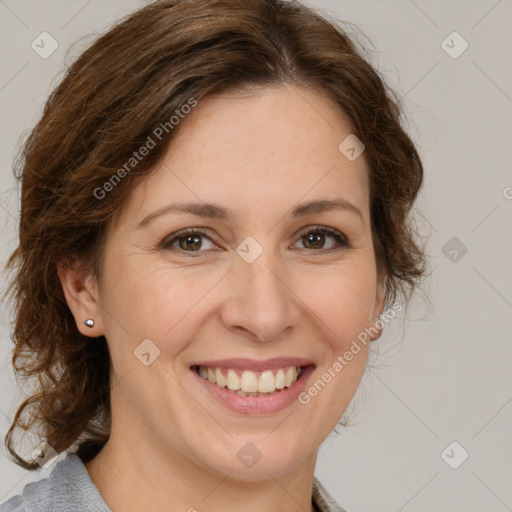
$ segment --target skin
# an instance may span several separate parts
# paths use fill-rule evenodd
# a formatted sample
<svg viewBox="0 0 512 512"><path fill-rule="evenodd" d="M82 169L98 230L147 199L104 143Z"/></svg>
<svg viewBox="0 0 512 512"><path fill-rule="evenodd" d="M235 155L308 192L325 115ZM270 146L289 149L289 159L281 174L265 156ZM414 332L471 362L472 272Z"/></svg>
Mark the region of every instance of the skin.
<svg viewBox="0 0 512 512"><path fill-rule="evenodd" d="M197 382L189 367L194 361L236 357L262 359L290 355L314 360L316 367L308 382L310 386L382 312L384 299L373 250L370 225L368 171L364 155L350 162L337 147L353 130L332 101L320 93L288 85L238 94L207 97L187 117L161 163L137 186L111 224L100 279L59 264L59 274L67 300L81 332L90 337L106 335L113 363L112 402L112 435L104 448L85 468L112 510L135 511L143 510L254 511L311 511L311 490L318 447L335 426L356 391L367 362L367 346L306 406L296 402L278 413L246 416L221 407ZM233 220L203 219L190 214L171 213L159 217L144 228L136 228L140 221L158 208L178 201L215 203L233 210ZM348 210L334 210L292 219L288 212L298 203L339 197L349 201L361 211L361 217ZM206 228L198 250L182 250L176 241L167 250L158 244L183 228ZM331 235L310 244L302 232L315 225L337 230L347 238L351 246L325 252L340 245ZM147 367L134 356L134 349L147 337L160 349L161 354ZM261 245L263 252L252 264L244 261L235 249L249 235ZM256 465L246 468L237 457L237 451L251 441L263 455ZM83 326L86 317L96 320L93 329Z"/></svg>

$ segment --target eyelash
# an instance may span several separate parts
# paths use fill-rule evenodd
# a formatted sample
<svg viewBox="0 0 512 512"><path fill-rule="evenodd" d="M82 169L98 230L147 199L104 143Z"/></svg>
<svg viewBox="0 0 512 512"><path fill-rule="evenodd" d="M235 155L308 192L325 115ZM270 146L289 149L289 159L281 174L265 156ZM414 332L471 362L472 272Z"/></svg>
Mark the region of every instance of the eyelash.
<svg viewBox="0 0 512 512"><path fill-rule="evenodd" d="M347 238L341 233L339 231L321 226L312 226L308 230L301 233L297 240L298 241L305 236L314 233L319 233L330 236L336 239L338 246L330 249L302 249L314 253L316 252L324 254L333 252L344 249L351 248ZM171 248L172 244L184 236L197 235L203 236L214 242L211 236L209 236L208 232L200 228L187 228L167 237L161 242L160 246L162 249L178 251L184 253L191 253L186 257L198 257L201 253L207 251L186 251L182 249Z"/></svg>

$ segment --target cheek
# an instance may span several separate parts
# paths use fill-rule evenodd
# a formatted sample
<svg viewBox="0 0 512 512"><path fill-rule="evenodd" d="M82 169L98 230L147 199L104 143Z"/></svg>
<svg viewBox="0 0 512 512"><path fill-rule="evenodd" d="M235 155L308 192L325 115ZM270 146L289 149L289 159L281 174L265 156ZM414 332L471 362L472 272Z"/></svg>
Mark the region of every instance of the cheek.
<svg viewBox="0 0 512 512"><path fill-rule="evenodd" d="M136 346L145 338L151 339L166 355L171 357L182 349L186 343L187 336L193 336L195 330L200 329L206 320L220 310L226 297L233 297L222 278L226 273L226 268L186 264L181 268L164 261L155 262L141 255L118 257L112 255L105 263L105 275L109 276L105 288L106 294L104 298L107 322L107 338L111 341L130 339L130 345ZM343 262L332 265L313 265L309 267L291 267L285 279L293 292L288 296L318 330L334 351L338 353L371 323L376 291L376 277L374 260L366 250L348 256Z"/></svg>
<svg viewBox="0 0 512 512"><path fill-rule="evenodd" d="M368 264L346 265L309 275L302 282L301 290L298 294L304 301L307 306L322 322L318 322L324 325L324 335L327 340L338 349L350 342L367 327L371 325L376 295L376 275L372 260L368 257Z"/></svg>
<svg viewBox="0 0 512 512"><path fill-rule="evenodd" d="M178 332L182 332L185 325L189 324L191 318L201 310L201 302L207 299L206 295L216 284L221 276L215 271L207 272L194 267L172 268L165 262L151 262L143 256L111 258L107 269L110 277L105 288L106 293L104 301L107 312L107 323L113 339L126 339L127 332L132 343L137 343L146 338L153 340L162 350L166 347L166 352L177 351L179 347L169 346L173 339L179 340Z"/></svg>

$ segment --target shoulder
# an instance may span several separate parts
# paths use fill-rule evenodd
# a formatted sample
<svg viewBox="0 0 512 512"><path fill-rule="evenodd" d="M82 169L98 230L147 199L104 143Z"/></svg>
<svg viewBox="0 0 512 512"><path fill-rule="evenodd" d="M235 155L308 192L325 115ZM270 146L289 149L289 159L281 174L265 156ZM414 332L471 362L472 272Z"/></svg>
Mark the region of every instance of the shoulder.
<svg viewBox="0 0 512 512"><path fill-rule="evenodd" d="M74 512L78 510L85 512L111 512L101 496L97 488L92 481L84 465L78 456L69 452L66 457L57 463L48 477L38 481L27 484L20 495L14 496L0 506L0 512L34 512L42 510L60 512Z"/></svg>
<svg viewBox="0 0 512 512"><path fill-rule="evenodd" d="M315 509L321 512L348 512L343 508L334 500L316 477L314 477L313 482L313 502Z"/></svg>

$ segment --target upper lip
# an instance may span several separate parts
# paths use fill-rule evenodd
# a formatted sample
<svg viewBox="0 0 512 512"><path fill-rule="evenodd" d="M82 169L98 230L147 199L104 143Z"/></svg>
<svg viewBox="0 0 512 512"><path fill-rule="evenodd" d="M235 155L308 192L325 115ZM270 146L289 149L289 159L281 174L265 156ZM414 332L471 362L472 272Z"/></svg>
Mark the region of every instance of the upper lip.
<svg viewBox="0 0 512 512"><path fill-rule="evenodd" d="M243 358L236 358L195 362L190 367L197 366L227 368L242 370L263 371L269 369L274 369L292 366L301 367L309 366L314 364L313 361L301 358L291 357L278 357L264 360L258 360Z"/></svg>

